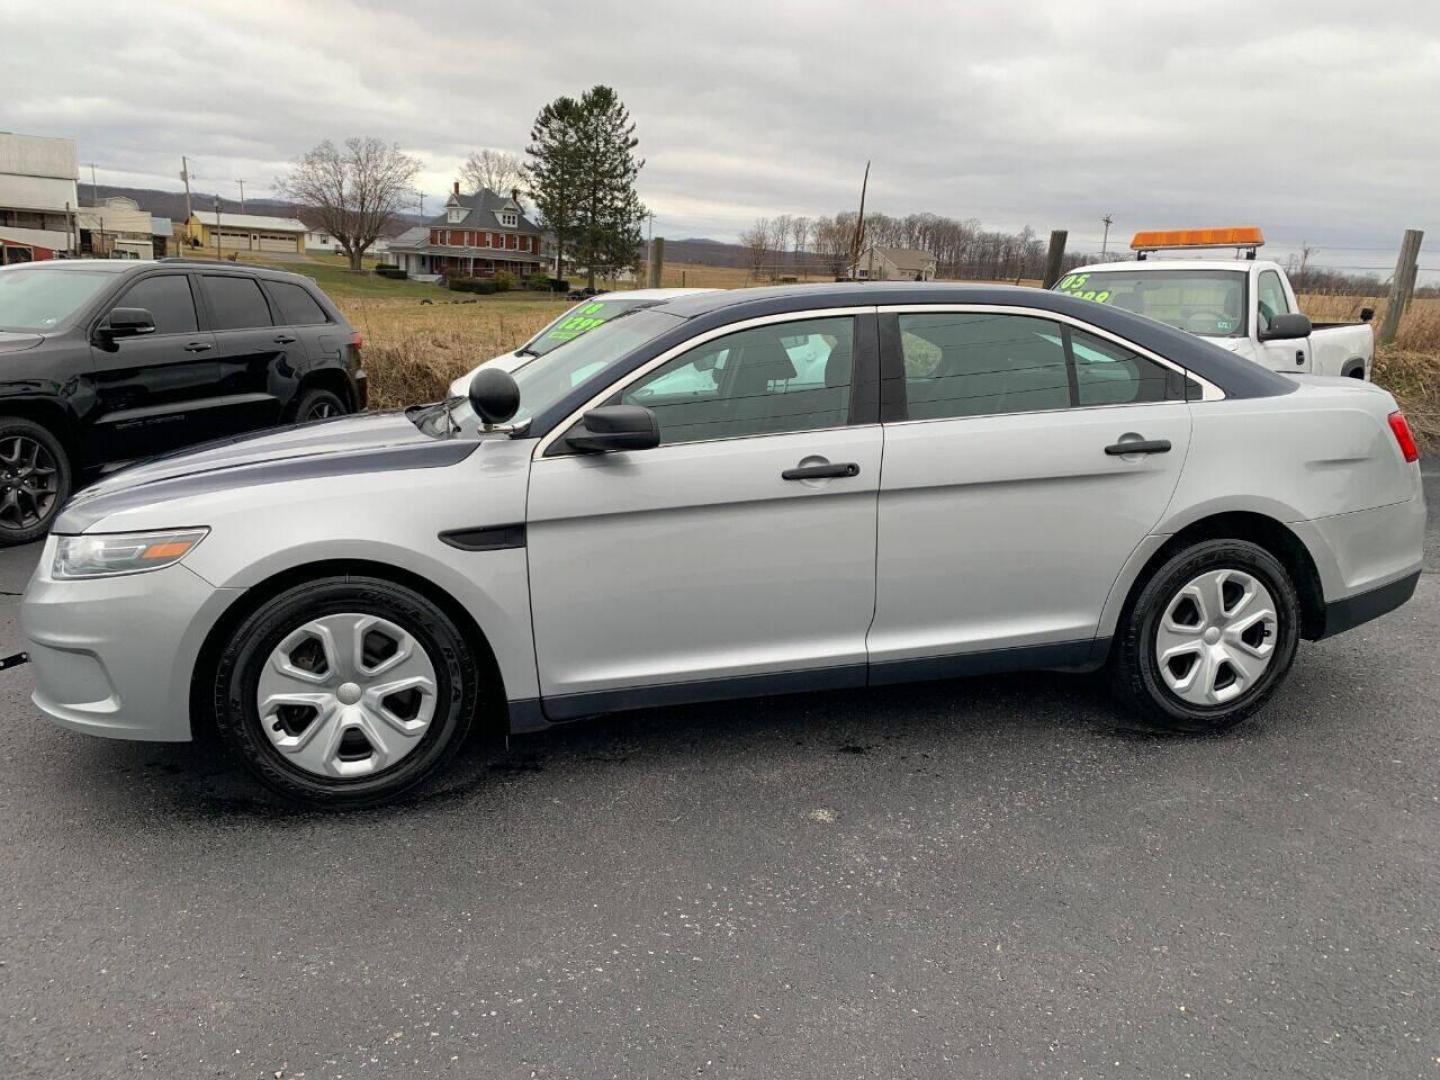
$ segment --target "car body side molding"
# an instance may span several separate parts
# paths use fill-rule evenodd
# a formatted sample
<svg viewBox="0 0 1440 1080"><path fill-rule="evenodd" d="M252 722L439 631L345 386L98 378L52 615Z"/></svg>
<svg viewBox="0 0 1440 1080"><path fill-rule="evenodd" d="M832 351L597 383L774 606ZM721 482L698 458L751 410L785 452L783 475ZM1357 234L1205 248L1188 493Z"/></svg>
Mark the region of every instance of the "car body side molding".
<svg viewBox="0 0 1440 1080"><path fill-rule="evenodd" d="M1408 602L1417 587L1422 571L1417 571L1382 586L1325 604L1324 627L1319 639L1331 637L1388 613Z"/></svg>
<svg viewBox="0 0 1440 1080"><path fill-rule="evenodd" d="M511 734L539 730L550 725L614 712L752 697L844 689L1030 670L1092 671L1102 665L1109 650L1109 637L868 664L852 664L783 672L615 689L509 702Z"/></svg>

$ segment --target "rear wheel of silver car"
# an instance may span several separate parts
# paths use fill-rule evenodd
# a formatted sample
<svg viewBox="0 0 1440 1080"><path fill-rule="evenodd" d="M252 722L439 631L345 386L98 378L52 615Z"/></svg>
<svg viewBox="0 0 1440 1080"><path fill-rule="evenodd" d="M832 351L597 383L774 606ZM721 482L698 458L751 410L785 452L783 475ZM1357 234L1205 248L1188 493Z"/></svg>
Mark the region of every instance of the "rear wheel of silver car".
<svg viewBox="0 0 1440 1080"><path fill-rule="evenodd" d="M24 544L44 537L70 492L71 474L69 459L62 444L50 430L35 422L21 417L0 417L0 546Z"/></svg>
<svg viewBox="0 0 1440 1080"><path fill-rule="evenodd" d="M287 797L330 806L375 805L405 793L439 770L463 740L476 705L478 672L465 640L449 616L428 598L399 584L375 578L335 577L296 586L269 600L240 624L220 655L214 691L219 733L264 784Z"/></svg>
<svg viewBox="0 0 1440 1080"><path fill-rule="evenodd" d="M1176 554L1152 575L1124 616L1111 658L1111 677L1118 696L1145 726L1164 730L1199 733L1223 731L1243 721L1261 707L1280 684L1292 664L1299 640L1300 610L1298 594L1283 565L1264 548L1246 541L1221 539L1198 543Z"/></svg>

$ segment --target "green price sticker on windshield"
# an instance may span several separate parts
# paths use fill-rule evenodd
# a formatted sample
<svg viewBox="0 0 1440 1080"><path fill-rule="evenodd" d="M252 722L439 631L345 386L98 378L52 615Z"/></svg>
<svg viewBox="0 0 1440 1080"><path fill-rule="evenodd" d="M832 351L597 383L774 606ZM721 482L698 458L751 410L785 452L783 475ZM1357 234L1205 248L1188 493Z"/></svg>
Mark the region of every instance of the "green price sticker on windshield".
<svg viewBox="0 0 1440 1080"><path fill-rule="evenodd" d="M1061 280L1056 289L1085 300L1101 303L1106 303L1112 295L1109 290L1084 289L1089 280L1090 274L1070 274Z"/></svg>

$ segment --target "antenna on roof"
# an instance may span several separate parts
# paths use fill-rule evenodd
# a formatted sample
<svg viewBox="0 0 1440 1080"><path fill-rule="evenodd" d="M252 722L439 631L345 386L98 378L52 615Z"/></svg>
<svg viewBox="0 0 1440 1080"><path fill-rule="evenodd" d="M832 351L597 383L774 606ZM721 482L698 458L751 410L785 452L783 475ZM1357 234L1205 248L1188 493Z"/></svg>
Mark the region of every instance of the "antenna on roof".
<svg viewBox="0 0 1440 1080"><path fill-rule="evenodd" d="M868 178L871 162L867 160L863 179L856 225L852 240L850 264L850 273L853 278L860 254L864 236L864 218L866 194L868 187Z"/></svg>

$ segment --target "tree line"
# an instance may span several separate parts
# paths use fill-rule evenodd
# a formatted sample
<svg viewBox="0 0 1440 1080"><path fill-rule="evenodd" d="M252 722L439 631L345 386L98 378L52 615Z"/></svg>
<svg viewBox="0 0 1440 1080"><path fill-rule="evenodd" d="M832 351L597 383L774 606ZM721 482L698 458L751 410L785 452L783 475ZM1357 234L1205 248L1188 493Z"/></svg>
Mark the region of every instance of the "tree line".
<svg viewBox="0 0 1440 1080"><path fill-rule="evenodd" d="M857 212L845 211L828 218L785 215L759 218L739 236L741 245L746 249L747 264L754 277L820 273L840 277L848 275L853 254L871 246L924 249L937 258L937 278L992 280L1034 279L1043 276L1047 242L1028 226L1013 233L985 229L977 219L963 220L928 212L896 216L875 212L866 214L858 246L856 242ZM1098 260L1095 254L1068 253L1064 264L1067 268Z"/></svg>

